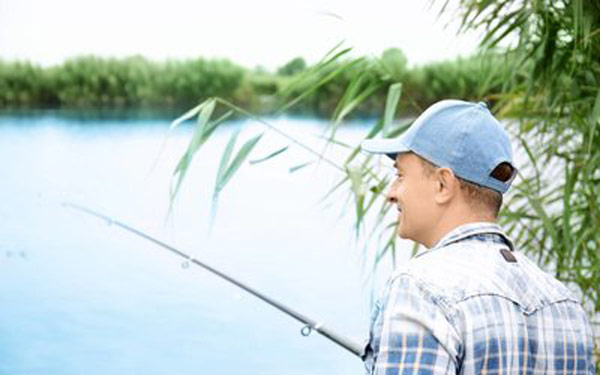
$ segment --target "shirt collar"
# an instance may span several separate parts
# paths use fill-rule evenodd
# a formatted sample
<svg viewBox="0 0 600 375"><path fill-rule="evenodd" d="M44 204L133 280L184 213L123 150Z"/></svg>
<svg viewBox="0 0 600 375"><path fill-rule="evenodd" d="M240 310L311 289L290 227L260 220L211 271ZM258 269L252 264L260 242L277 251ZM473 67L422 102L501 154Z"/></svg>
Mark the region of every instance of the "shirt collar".
<svg viewBox="0 0 600 375"><path fill-rule="evenodd" d="M419 256L426 252L438 249L473 236L484 234L496 234L502 237L511 251L514 250L514 246L511 240L500 227L498 224L490 222L476 222L461 225L455 228L442 237L431 249L425 249L419 252L416 256Z"/></svg>

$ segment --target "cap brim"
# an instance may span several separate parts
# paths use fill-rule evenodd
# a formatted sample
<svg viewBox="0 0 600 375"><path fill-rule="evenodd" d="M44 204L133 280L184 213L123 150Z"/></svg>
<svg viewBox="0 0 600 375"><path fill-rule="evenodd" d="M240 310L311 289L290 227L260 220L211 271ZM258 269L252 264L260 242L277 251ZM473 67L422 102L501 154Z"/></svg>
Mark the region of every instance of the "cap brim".
<svg viewBox="0 0 600 375"><path fill-rule="evenodd" d="M404 145L400 138L395 139L372 139L364 140L361 144L361 149L369 153L378 154L384 154L388 156L394 160L398 154L408 152L411 150Z"/></svg>

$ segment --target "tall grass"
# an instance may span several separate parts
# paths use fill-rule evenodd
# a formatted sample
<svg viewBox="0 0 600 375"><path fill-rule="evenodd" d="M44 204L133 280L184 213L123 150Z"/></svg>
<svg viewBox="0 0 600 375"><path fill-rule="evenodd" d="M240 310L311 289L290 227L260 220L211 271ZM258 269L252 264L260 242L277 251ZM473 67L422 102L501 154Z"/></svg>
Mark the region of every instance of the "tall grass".
<svg viewBox="0 0 600 375"><path fill-rule="evenodd" d="M600 200L598 186L600 179L600 3L581 0L554 0L486 2L462 0L461 5L464 28L483 28L486 32L483 42L487 49L506 44L505 54L513 56L512 63L501 78L504 83L495 108L501 115L517 120L512 129L530 159L521 169L521 179L504 212L503 220L522 247L563 280L579 291L586 307L593 313L600 312Z"/></svg>

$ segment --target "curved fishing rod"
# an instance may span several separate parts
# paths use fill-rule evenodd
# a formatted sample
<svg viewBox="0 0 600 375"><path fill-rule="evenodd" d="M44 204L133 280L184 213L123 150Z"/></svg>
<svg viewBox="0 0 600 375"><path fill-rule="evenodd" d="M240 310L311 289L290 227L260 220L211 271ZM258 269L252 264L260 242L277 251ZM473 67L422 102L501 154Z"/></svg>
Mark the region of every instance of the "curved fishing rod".
<svg viewBox="0 0 600 375"><path fill-rule="evenodd" d="M210 266L193 258L189 255L145 233L126 224L88 208L74 203L66 202L62 202L62 206L76 210L104 220L110 225L116 225L127 231L154 243L163 248L210 272L242 289L288 315L305 325L301 330L302 336L308 336L313 330L317 332L360 358L363 356L363 347L336 333L327 328L322 324L299 313L277 301Z"/></svg>

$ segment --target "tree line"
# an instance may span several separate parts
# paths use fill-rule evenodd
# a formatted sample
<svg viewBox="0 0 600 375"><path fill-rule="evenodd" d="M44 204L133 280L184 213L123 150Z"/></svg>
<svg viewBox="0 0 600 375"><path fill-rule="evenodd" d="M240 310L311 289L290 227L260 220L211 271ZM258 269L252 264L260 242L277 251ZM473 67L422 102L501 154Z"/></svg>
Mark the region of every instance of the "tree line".
<svg viewBox="0 0 600 375"><path fill-rule="evenodd" d="M211 97L221 97L254 112L263 114L275 111L285 99L306 89L300 77L312 68L300 57L293 59L272 73L261 69L248 69L226 59L196 59L155 62L140 56L119 59L90 56L71 58L58 66L42 67L30 62L12 62L0 60L0 109L29 108L66 108L70 109L125 108L179 109L188 107ZM297 104L289 108L289 112L323 116L330 116L340 97L358 71L364 76L364 82L378 86L371 97L357 108L354 115L377 115L383 108L388 87L393 82L403 81L406 100L400 110L406 113L418 112L436 100L449 97L469 99L492 94L499 86L493 82L486 86L481 84L485 76L482 72L504 66L501 61L479 56L473 56L409 67L407 59L400 49L387 49L380 57L355 65L313 91ZM343 65L344 61L337 61L328 68L333 71ZM487 92L482 92L482 85Z"/></svg>

